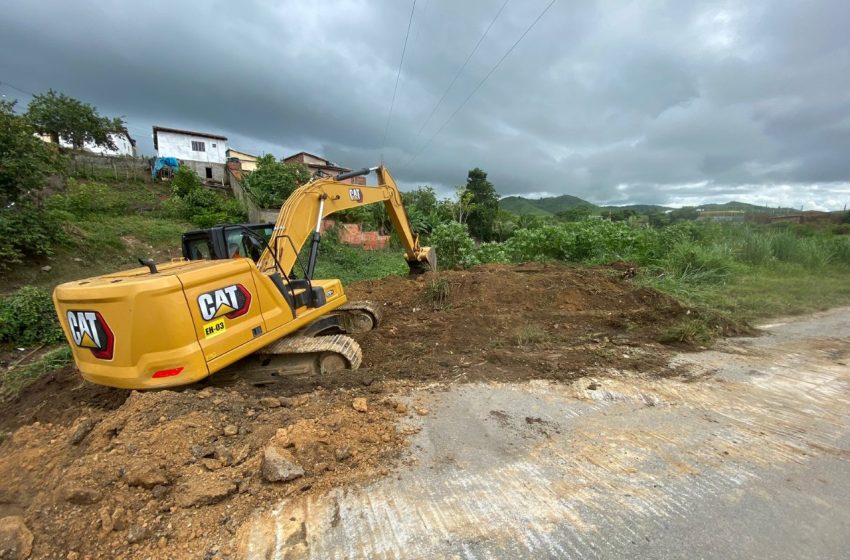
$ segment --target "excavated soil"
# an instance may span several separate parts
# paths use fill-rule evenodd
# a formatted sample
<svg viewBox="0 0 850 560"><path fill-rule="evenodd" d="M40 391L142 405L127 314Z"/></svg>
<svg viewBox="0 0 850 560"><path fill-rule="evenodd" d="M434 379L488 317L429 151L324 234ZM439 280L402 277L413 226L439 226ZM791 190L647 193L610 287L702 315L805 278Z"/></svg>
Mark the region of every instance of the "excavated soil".
<svg viewBox="0 0 850 560"><path fill-rule="evenodd" d="M0 517L21 515L34 536L32 558L233 558L233 534L251 512L289 495L318 491L387 474L404 459L412 427L403 418L428 413L406 397L414 386L478 380L513 381L540 378L563 380L620 369L652 373L664 371L669 349L654 342L660 331L689 312L675 301L655 291L634 285L628 278L632 273L611 266L592 269L539 264L519 266L484 266L472 270L358 283L348 289L351 299L369 299L382 307L383 321L378 329L357 337L364 350L364 368L324 378L300 378L269 387L207 383L174 391L130 392L102 388L83 382L71 367L42 378L14 402L4 403L0 423L6 437L0 448ZM264 451L272 446L289 459L293 480L269 482L262 477Z"/></svg>

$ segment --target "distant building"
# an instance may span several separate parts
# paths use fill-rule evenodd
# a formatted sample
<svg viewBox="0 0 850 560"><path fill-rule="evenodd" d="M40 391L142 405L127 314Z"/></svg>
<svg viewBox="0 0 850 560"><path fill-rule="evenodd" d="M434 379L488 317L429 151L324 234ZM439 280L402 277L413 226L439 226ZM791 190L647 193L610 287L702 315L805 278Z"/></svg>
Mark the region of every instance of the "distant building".
<svg viewBox="0 0 850 560"><path fill-rule="evenodd" d="M339 174L351 171L351 169L337 165L324 158L305 152L300 152L287 157L283 161L289 163L301 163L308 167L313 177L333 177ZM366 176L359 176L354 178L343 181L350 184L366 185Z"/></svg>
<svg viewBox="0 0 850 560"><path fill-rule="evenodd" d="M257 166L258 157L253 155L238 151L234 149L227 149L226 156L228 161L237 160L241 163L241 167L242 171L248 171L248 172L256 170Z"/></svg>
<svg viewBox="0 0 850 560"><path fill-rule="evenodd" d="M95 154L107 156L126 156L135 157L137 153L136 141L130 137L129 133L114 133L110 134L110 138L117 148L113 150L103 146L99 146L91 142L86 142L83 147L83 150ZM71 143L61 138L59 139L59 147L70 149L73 147ZM37 134L38 137L48 143L53 143L49 134Z"/></svg>
<svg viewBox="0 0 850 560"><path fill-rule="evenodd" d="M703 221L726 222L742 223L746 220L746 213L742 210L706 210L699 208L697 210L698 214L697 221Z"/></svg>
<svg viewBox="0 0 850 560"><path fill-rule="evenodd" d="M153 131L153 141L158 157L175 157L184 165L192 169L207 183L225 184L225 166L227 159L227 137L215 134L154 126Z"/></svg>

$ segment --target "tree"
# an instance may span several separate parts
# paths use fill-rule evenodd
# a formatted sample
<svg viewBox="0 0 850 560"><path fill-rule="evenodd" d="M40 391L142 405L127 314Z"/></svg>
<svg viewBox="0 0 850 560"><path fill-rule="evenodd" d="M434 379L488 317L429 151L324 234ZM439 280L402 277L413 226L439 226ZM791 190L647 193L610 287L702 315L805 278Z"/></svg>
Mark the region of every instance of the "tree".
<svg viewBox="0 0 850 560"><path fill-rule="evenodd" d="M473 200L474 196L471 192L467 191L465 186L460 185L456 187L456 190L458 201L453 203L452 213L453 217L458 223L465 224L467 223L469 216L475 207Z"/></svg>
<svg viewBox="0 0 850 560"><path fill-rule="evenodd" d="M585 220L592 214L593 210L590 206L580 204L556 213L556 216L559 220L569 222L576 222Z"/></svg>
<svg viewBox="0 0 850 560"><path fill-rule="evenodd" d="M311 175L309 169L301 163L287 163L278 161L271 153L258 158L257 169L250 174L245 182L246 187L253 195L260 206L267 208L280 207L295 189L311 180Z"/></svg>
<svg viewBox="0 0 850 560"><path fill-rule="evenodd" d="M492 183L487 180L487 173L478 168L469 170L465 192L472 194L471 200L474 205L469 214L468 223L471 235L483 241L491 241L494 237L494 225L499 207L498 203L499 197Z"/></svg>
<svg viewBox="0 0 850 560"><path fill-rule="evenodd" d="M26 194L40 191L46 184L48 177L62 171L62 159L56 150L35 136L33 128L26 118L14 114L14 102L0 101L0 208L4 208L10 204L20 201Z"/></svg>
<svg viewBox="0 0 850 560"><path fill-rule="evenodd" d="M101 116L94 107L51 89L45 94L35 95L29 104L26 116L30 120L37 132L50 135L51 141L58 144L60 139L70 143L76 149L82 149L87 142L114 150L116 146L110 134L126 134L125 122L120 117L112 118Z"/></svg>

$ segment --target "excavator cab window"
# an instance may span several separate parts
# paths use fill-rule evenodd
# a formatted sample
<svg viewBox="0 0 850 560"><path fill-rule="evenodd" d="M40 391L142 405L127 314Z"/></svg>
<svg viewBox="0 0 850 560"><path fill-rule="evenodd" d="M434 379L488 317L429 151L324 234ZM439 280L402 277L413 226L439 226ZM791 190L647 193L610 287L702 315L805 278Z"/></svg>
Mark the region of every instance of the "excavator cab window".
<svg viewBox="0 0 850 560"><path fill-rule="evenodd" d="M196 260L223 259L249 257L256 262L262 253L256 246L245 239L245 228L260 235L267 240L271 237L274 225L266 222L266 224L225 225L215 226L208 229L191 231L183 234L183 257L189 260Z"/></svg>

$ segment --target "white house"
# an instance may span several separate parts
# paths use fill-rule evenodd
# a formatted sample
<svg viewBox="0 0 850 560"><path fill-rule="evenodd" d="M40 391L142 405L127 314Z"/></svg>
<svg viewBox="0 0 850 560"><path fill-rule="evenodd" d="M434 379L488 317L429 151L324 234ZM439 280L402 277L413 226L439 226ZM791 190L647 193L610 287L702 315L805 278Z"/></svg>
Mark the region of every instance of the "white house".
<svg viewBox="0 0 850 560"><path fill-rule="evenodd" d="M114 150L88 142L83 145L83 150L95 154L109 156L128 156L133 157L137 156L136 143L127 133L113 133L109 136L117 148ZM72 144L64 139L60 138L59 145L63 148L72 148ZM37 136L46 142L50 143L51 139L49 134L38 134Z"/></svg>
<svg viewBox="0 0 850 560"><path fill-rule="evenodd" d="M208 182L224 184L225 175L225 166L227 159L227 138L220 135L155 126L153 126L153 143L158 157L173 157L179 159L182 164L195 170L202 179Z"/></svg>

